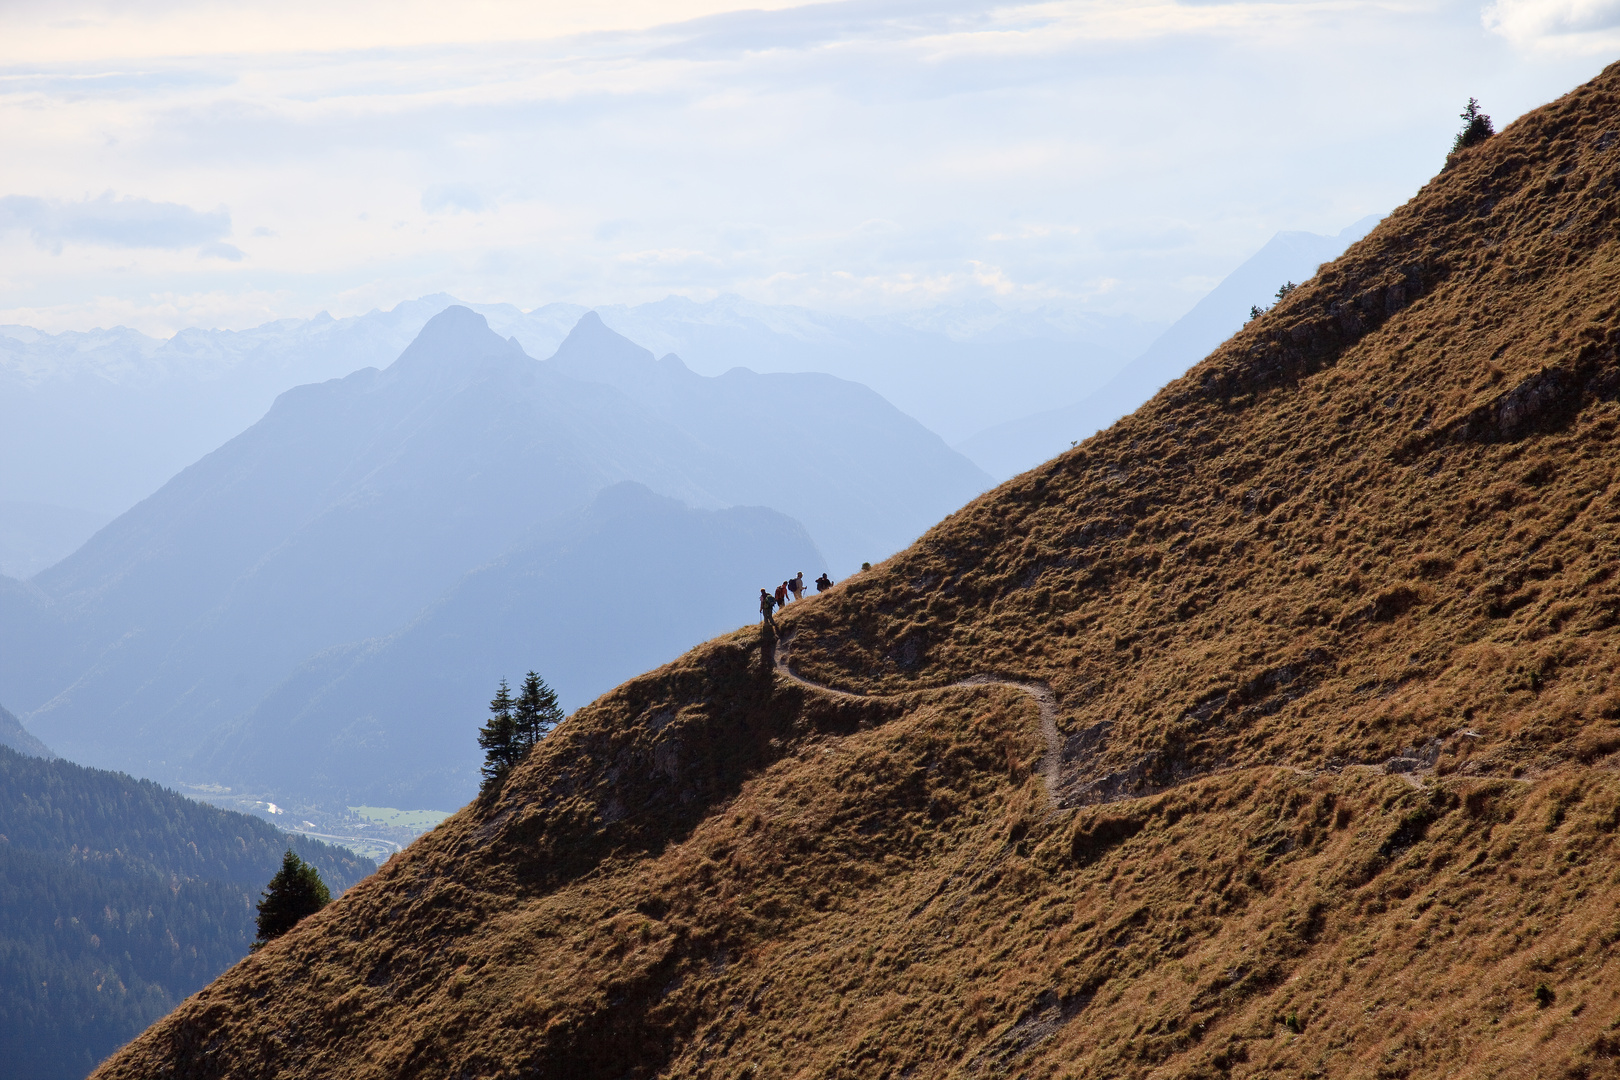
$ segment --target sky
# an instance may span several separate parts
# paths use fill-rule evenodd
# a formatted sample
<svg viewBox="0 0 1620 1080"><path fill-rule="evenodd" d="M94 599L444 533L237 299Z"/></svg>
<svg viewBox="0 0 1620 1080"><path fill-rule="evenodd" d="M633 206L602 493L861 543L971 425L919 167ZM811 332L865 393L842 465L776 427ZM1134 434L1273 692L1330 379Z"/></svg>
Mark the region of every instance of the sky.
<svg viewBox="0 0 1620 1080"><path fill-rule="evenodd" d="M123 324L161 336L190 325L235 328L324 310L341 317L441 290L477 302L609 304L733 293L761 302L868 315L987 298L1012 309L1045 307L1154 320L1172 320L1279 229L1329 233L1400 204L1438 170L1470 95L1502 124L1580 84L1620 56L1620 0L1283 0L1279 2L1092 0L999 4L975 0L868 0L815 4L716 0L376 2L0 1L0 320L54 331Z"/></svg>

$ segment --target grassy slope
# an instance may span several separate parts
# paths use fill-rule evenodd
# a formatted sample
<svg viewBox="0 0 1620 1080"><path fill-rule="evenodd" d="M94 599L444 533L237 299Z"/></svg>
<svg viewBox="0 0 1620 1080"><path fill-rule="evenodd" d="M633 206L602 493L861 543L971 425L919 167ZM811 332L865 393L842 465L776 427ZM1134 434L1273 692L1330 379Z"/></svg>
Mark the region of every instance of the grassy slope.
<svg viewBox="0 0 1620 1080"><path fill-rule="evenodd" d="M746 632L717 640L581 709L493 799L466 808L321 915L232 970L104 1067L101 1076L1198 1076L1615 1075L1620 787L1608 757L1620 744L1620 582L1611 577L1619 515L1620 65L1460 159L1345 256L1116 428L969 505L884 566L786 614L796 668L818 681L882 697L830 700L772 674ZM979 671L1046 680L1059 696L1063 767L1056 808L1042 783L1035 705L1013 690L943 688Z"/></svg>

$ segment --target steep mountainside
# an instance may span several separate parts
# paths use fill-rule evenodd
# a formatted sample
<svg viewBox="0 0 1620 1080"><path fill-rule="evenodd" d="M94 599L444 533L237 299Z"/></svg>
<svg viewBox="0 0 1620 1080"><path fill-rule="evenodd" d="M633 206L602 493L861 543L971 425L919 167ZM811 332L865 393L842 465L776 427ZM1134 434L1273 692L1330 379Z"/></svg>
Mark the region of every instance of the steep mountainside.
<svg viewBox="0 0 1620 1080"><path fill-rule="evenodd" d="M573 716L491 797L466 807L325 913L232 970L106 1065L101 1077L841 1077L1612 1076L1620 1074L1620 935L1616 931L1620 817L1620 580L1613 577L1620 484L1620 65L1463 155L1364 240L1128 419L953 514L906 552L783 615L779 641L737 631L621 687Z"/></svg>
<svg viewBox="0 0 1620 1080"><path fill-rule="evenodd" d="M111 515L90 512L42 503L0 501L0 573L15 578L24 579L53 564L80 546L101 527L111 521Z"/></svg>
<svg viewBox="0 0 1620 1080"><path fill-rule="evenodd" d="M255 904L290 846L315 866L335 893L375 870L370 861L304 837L290 837L254 818L209 807L129 776L31 758L0 747L0 1074L37 1080L74 1080L246 953L255 932Z"/></svg>
<svg viewBox="0 0 1620 1080"><path fill-rule="evenodd" d="M539 666L568 706L680 652L693 641L734 627L753 589L824 561L801 526L781 514L757 506L698 511L628 482L606 489L585 509L469 574L407 626L386 638L333 648L300 666L235 726L210 740L198 756L197 772L218 776L255 775L276 792L352 791L355 798L391 806L456 806L473 790L482 758L473 734L497 682ZM432 722L402 725L415 716Z"/></svg>
<svg viewBox="0 0 1620 1080"><path fill-rule="evenodd" d="M39 737L70 758L174 781L226 784L285 798L289 775L306 781L299 797L392 806L454 807L476 790L475 732L490 691L488 683L446 713L431 695L377 723L370 709L321 716L319 744L287 743L284 732L308 719L300 694L319 692L334 670L409 626L471 573L517 548L566 543L567 527L606 486L632 481L696 507L754 506L777 510L768 528L746 514L712 517L709 524L736 528L724 541L684 549L693 561L679 574L666 557L680 547L651 528L631 528L607 579L550 578L547 592L514 598L551 639L567 639L562 616L622 596L627 585L686 601L668 610L665 625L625 631L622 647L568 672L569 650L529 656L509 676L540 667L579 704L631 673L619 660L659 663L717 631L753 619L756 589L791 575L857 565L898 549L989 484L983 472L866 388L820 375L697 377L672 357L660 362L587 315L549 363L534 360L464 307L437 314L393 365L289 391L260 422L180 474L65 560L24 584L0 582L0 693ZM424 673L374 670L378 699ZM468 620L459 628L477 647L495 631ZM706 587L730 602L730 617L718 623ZM283 765L329 750L322 770ZM231 752L196 755L231 729ZM663 380L659 396L637 396L656 376ZM335 773L340 758L360 771Z"/></svg>
<svg viewBox="0 0 1620 1080"><path fill-rule="evenodd" d="M1306 280L1374 228L1379 218L1370 215L1332 236L1295 231L1278 233L1152 343L1147 350L1082 399L1055 409L1049 408L982 429L955 446L993 476L1004 479L1036 465L1130 413L1225 340L1245 322L1252 307L1268 307L1281 284Z"/></svg>
<svg viewBox="0 0 1620 1080"><path fill-rule="evenodd" d="M0 744L23 754L44 758L51 758L55 756L43 743L32 735L12 713L0 705Z"/></svg>

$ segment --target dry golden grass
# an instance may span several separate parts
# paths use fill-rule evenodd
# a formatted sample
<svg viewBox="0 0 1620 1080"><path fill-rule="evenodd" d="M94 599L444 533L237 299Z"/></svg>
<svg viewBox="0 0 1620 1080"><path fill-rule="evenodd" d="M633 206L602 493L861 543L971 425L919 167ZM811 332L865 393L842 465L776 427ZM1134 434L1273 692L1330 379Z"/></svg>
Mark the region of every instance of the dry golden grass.
<svg viewBox="0 0 1620 1080"><path fill-rule="evenodd" d="M904 554L783 616L797 671L867 699L822 696L775 673L750 632L719 639L583 708L491 798L470 805L327 910L239 965L108 1063L99 1077L832 1077L1619 1076L1620 780L1620 581L1612 575L1620 520L1620 66L1463 156L1370 236L1127 420L954 514ZM1035 705L1007 687L947 688L978 672L1047 682L1060 704L1061 782L1047 792Z"/></svg>

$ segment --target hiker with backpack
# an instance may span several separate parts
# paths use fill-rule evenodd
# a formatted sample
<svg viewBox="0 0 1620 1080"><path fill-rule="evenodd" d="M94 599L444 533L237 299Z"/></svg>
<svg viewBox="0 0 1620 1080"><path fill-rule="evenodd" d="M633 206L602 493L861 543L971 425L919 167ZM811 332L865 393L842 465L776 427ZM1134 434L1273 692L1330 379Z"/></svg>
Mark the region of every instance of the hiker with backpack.
<svg viewBox="0 0 1620 1080"><path fill-rule="evenodd" d="M788 586L793 596L794 600L802 599L807 590L803 578L803 572L799 571L795 577L789 580Z"/></svg>
<svg viewBox="0 0 1620 1080"><path fill-rule="evenodd" d="M834 583L824 570L819 577L814 581L818 592L822 592L832 587Z"/></svg>
<svg viewBox="0 0 1620 1080"><path fill-rule="evenodd" d="M773 615L775 604L775 598L765 589L761 587L759 605L765 629L774 633L775 627Z"/></svg>
<svg viewBox="0 0 1620 1080"><path fill-rule="evenodd" d="M788 583L785 581L777 587L775 594L775 603L778 608L786 607L788 592Z"/></svg>

